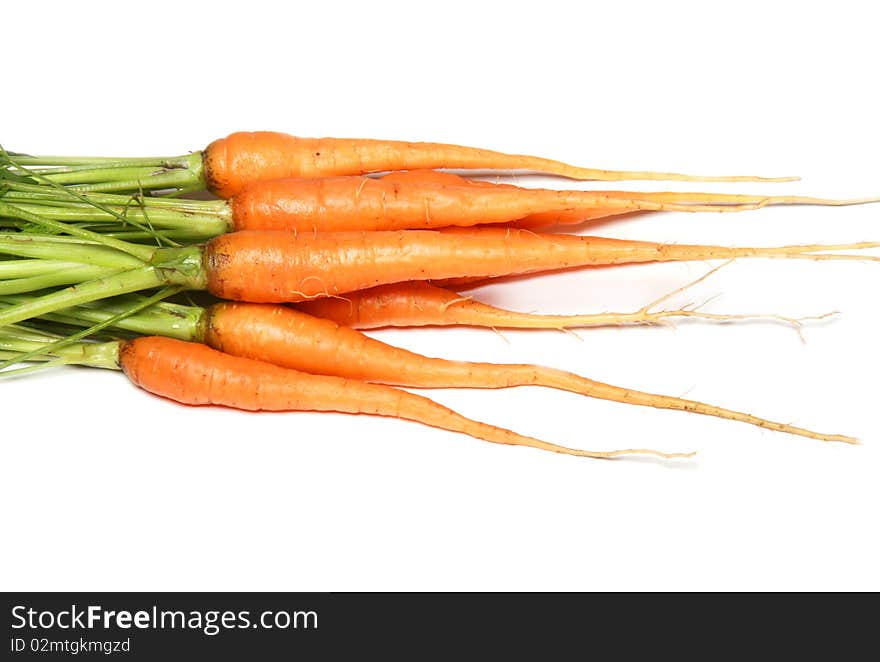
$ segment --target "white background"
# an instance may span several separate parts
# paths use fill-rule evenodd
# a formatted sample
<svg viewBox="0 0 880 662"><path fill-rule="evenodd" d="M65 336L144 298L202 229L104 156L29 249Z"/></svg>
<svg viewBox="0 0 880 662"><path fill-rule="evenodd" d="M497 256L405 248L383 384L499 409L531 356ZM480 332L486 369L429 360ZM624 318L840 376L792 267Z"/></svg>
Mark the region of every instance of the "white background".
<svg viewBox="0 0 880 662"><path fill-rule="evenodd" d="M838 320L805 328L806 345L789 328L767 323L589 330L580 333L443 330L385 331L374 335L414 350L461 359L540 362L634 388L688 396L823 430L857 435L863 447L825 444L704 417L600 402L535 387L500 391L434 391L431 396L474 417L562 443L597 449L637 445L700 452L692 462L592 461L499 446L401 421L328 414L246 414L228 410L185 408L139 392L116 373L78 368L0 383L3 423L0 444L0 589L186 590L551 589L878 589L878 470L880 466L877 383L880 263L741 260L672 303L681 304L721 295L706 308L716 312L776 312L796 316L841 310ZM576 3L572 2L284 3L12 3L3 8L2 144L33 153L179 154L236 130L274 129L299 134L443 141L548 156L592 167L803 176L800 184L701 186L706 190L851 196L880 193L877 73L880 51L872 3ZM880 239L879 205L843 209L787 208L724 216L667 214L612 223L593 230L610 236L672 242L752 245ZM711 264L635 266L521 280L475 292L483 300L522 310L577 312L632 309L704 273ZM687 190L695 185L636 183L630 187ZM560 186L572 183L533 178L522 183Z"/></svg>

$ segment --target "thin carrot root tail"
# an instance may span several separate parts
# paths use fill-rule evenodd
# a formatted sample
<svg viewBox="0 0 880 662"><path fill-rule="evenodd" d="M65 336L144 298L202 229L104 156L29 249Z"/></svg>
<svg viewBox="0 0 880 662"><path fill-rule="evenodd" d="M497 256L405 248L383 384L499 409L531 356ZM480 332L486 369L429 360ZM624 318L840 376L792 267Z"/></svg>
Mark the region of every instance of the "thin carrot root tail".
<svg viewBox="0 0 880 662"><path fill-rule="evenodd" d="M690 246L671 244L659 246L656 261L684 261L747 258L784 259L803 259L821 261L827 260L842 261L848 260L861 261L880 261L880 256L837 253L830 251L847 251L868 250L880 248L880 242L857 242L846 244L816 244L769 247L746 247Z"/></svg>
<svg viewBox="0 0 880 662"><path fill-rule="evenodd" d="M685 452L667 452L651 449L622 449L607 451L594 451L575 449L546 442L530 443L517 443L513 444L577 457L586 457L596 459L612 459L625 456L644 455L658 457L665 459L687 459L695 456L697 451Z"/></svg>
<svg viewBox="0 0 880 662"><path fill-rule="evenodd" d="M527 447L571 456L606 459L627 455L650 455L667 459L691 457L694 453L666 452L650 449L623 449L607 451L595 451L571 448L531 437L485 423L470 419L429 399L409 393L403 392L394 415L437 427L464 433L475 438L494 443Z"/></svg>
<svg viewBox="0 0 880 662"><path fill-rule="evenodd" d="M686 459L691 458L697 455L697 451L685 452L671 452L673 453L662 452L650 449L625 449L623 450L609 451L601 456L611 459L617 457L636 454L637 455L647 455L658 456L665 459Z"/></svg>
<svg viewBox="0 0 880 662"><path fill-rule="evenodd" d="M792 176L772 177L749 175L694 175L679 173L648 171L634 171L592 170L580 169L582 172L558 173L569 178L599 181L676 181L730 183L737 182L766 183L783 183L800 181L800 176Z"/></svg>
<svg viewBox="0 0 880 662"><path fill-rule="evenodd" d="M806 196L761 196L742 194L733 194L694 192L653 192L647 193L623 191L602 191L602 195L625 202L638 202L661 205L670 205L668 210L697 211L715 210L722 211L742 211L746 209L782 205L850 206L880 202L880 196L835 199Z"/></svg>
<svg viewBox="0 0 880 662"><path fill-rule="evenodd" d="M770 251L778 251L781 257L820 260L851 260L880 261L880 256L866 255L855 255L831 253L826 251L870 250L880 248L880 242L855 242L857 243L830 245L811 245L782 247L778 249L764 249ZM767 257L774 257L771 253Z"/></svg>
<svg viewBox="0 0 880 662"><path fill-rule="evenodd" d="M859 443L855 438L846 435L821 433L788 424L771 421L752 415L697 401L670 396L649 393L620 387L565 373L551 374L554 370L545 373L546 379L541 381L543 385L560 388L592 397L616 402L696 413L719 418L744 422L763 428L826 442Z"/></svg>
<svg viewBox="0 0 880 662"><path fill-rule="evenodd" d="M859 444L858 440L846 435L822 433L792 425L772 421L744 413L704 404L703 403L691 404L683 410L744 422L774 431L781 432L825 442L837 442L849 444Z"/></svg>

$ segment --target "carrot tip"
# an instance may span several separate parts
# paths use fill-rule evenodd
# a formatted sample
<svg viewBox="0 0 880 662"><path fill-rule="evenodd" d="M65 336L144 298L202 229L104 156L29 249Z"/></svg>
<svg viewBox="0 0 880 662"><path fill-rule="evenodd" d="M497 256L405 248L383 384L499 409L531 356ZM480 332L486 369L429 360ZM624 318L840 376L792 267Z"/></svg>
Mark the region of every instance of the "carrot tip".
<svg viewBox="0 0 880 662"><path fill-rule="evenodd" d="M775 183L784 183L801 181L801 176L784 176L772 177L762 176L740 175L738 176L716 176L694 177L693 181L722 182L752 182Z"/></svg>
<svg viewBox="0 0 880 662"><path fill-rule="evenodd" d="M686 452L664 452L651 449L626 449L624 450L612 451L602 454L605 457L612 459L623 456L640 455L650 455L660 457L666 459L685 459L693 457L698 453L696 451Z"/></svg>
<svg viewBox="0 0 880 662"><path fill-rule="evenodd" d="M831 434L824 434L818 435L815 438L821 441L830 442L838 442L853 445L862 445L862 442L858 439L850 436Z"/></svg>
<svg viewBox="0 0 880 662"><path fill-rule="evenodd" d="M686 459L691 458L697 455L697 451L693 451L689 452L667 453L665 457L672 459Z"/></svg>

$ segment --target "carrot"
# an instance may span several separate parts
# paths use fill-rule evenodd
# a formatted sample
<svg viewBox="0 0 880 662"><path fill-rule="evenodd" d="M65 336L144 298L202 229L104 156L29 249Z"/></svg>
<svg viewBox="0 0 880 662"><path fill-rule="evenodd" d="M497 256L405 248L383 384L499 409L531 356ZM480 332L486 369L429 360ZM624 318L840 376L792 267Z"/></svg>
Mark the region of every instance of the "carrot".
<svg viewBox="0 0 880 662"><path fill-rule="evenodd" d="M237 232L219 236L203 246L157 248L135 245L82 229L69 228L84 238L18 233L0 233L0 255L92 264L99 257L107 275L42 295L0 311L0 327L68 307L136 291L166 286L184 289L204 289L221 298L260 303L296 302L319 297L334 296L389 283L447 278L490 277L577 267L660 261L704 260L749 257L880 261L880 257L823 253L819 251L878 248L880 244L867 242L841 245L810 245L763 248L734 248L711 246L675 245L564 235L542 235L524 230L475 229L448 231L390 231L342 233ZM52 222L49 227L66 228L65 224Z"/></svg>
<svg viewBox="0 0 880 662"><path fill-rule="evenodd" d="M846 205L877 202L880 198L833 200L801 196L754 196L693 193L673 194L688 202L679 202L665 194L635 193L612 191L563 191L525 188L487 183L475 185L455 176L456 184L436 178L393 178L389 176L381 179L362 177L338 177L319 179L284 179L253 183L231 198L230 223L235 230L288 230L329 231L423 229L517 222L525 226L578 223L636 211L739 212L777 204Z"/></svg>
<svg viewBox="0 0 880 662"><path fill-rule="evenodd" d="M700 181L790 181L797 178L771 178L748 176L698 176L675 173L636 171L617 171L578 167L557 161L534 156L518 155L448 144L364 139L304 138L280 133L263 131L235 133L211 143L203 152L177 157L118 158L5 155L7 163L41 168L40 172L60 184L77 186L82 190L107 191L132 191L171 188L190 190L205 188L223 197L233 196L255 181L294 177L312 178L342 175L356 175L397 170L445 168L472 170L529 170L578 180L622 180L626 179Z"/></svg>
<svg viewBox="0 0 880 662"><path fill-rule="evenodd" d="M285 307L249 304L218 304L211 308L204 339L209 345L226 353L255 359L314 374L332 375L373 382L424 388L501 388L530 385L544 386L615 402L691 412L749 423L764 428L826 441L855 442L851 437L823 434L691 400L643 392L602 383L571 373L539 366L520 364L503 365L456 361L427 357L385 344L356 330Z"/></svg>
<svg viewBox="0 0 880 662"><path fill-rule="evenodd" d="M116 325L120 328L149 333L172 331L176 337L202 342L224 353L315 375L324 375L360 381L423 388L472 388L495 389L519 386L543 386L615 402L690 412L749 423L764 428L825 441L856 442L849 437L819 433L692 400L643 392L599 382L572 373L534 365L453 361L425 356L383 343L356 330L285 307L276 305L220 303L198 313L192 307L174 306L167 313L150 310L127 318ZM117 310L74 309L61 311L58 321L76 324L107 321ZM222 379L215 388L225 389ZM182 388L179 377L174 388ZM155 364L146 358L148 369Z"/></svg>
<svg viewBox="0 0 880 662"><path fill-rule="evenodd" d="M349 293L343 296L313 299L292 304L298 310L356 329L370 329L388 327L452 326L456 325L502 329L554 329L559 330L588 327L631 325L655 325L664 323L673 318L694 318L727 321L762 318L786 322L798 327L805 319L797 319L776 315L737 315L708 313L688 308L664 310L652 310L666 300L703 280L716 271L717 267L700 278L649 303L636 311L567 315L538 314L507 310L479 302L472 297L426 282L418 281L385 285Z"/></svg>
<svg viewBox="0 0 880 662"><path fill-rule="evenodd" d="M170 232L174 238L209 238L228 231L245 230L335 231L425 229L511 223L520 228L579 223L640 211L739 212L779 204L849 205L877 201L871 198L837 200L800 196L755 196L700 193L655 193L534 189L470 180L448 173L429 171L393 173L380 179L358 176L345 176L314 179L292 178L255 182L227 200L198 201L161 198L138 198L108 193L88 193L78 200L67 191L12 182L5 198L24 211L61 221L87 223L91 226L117 233L124 224L137 223Z"/></svg>
<svg viewBox="0 0 880 662"><path fill-rule="evenodd" d="M230 356L201 344L154 336L125 341L69 345L37 359L122 370L132 383L149 392L188 405L218 405L250 411L327 411L385 416L409 420L495 443L528 447L567 455L597 458L610 458L630 454L649 454L666 458L689 457L691 453L664 453L648 449L631 449L607 451L588 451L561 446L470 419L427 398L388 386L335 377L309 374L250 359ZM34 333L12 329L0 333L0 355L10 350L27 350L41 344L52 345Z"/></svg>
<svg viewBox="0 0 880 662"><path fill-rule="evenodd" d="M207 289L220 298L264 303L295 302L323 296L333 296L395 282L468 277L479 278L553 270L583 266L599 266L646 262L727 259L742 257L829 259L864 259L878 261L880 257L822 254L816 251L876 248L879 244L867 243L832 246L811 245L765 248L682 245L563 235L543 235L524 230L481 228L451 231L393 231L299 234L251 231L232 233L215 238L206 245L204 260Z"/></svg>

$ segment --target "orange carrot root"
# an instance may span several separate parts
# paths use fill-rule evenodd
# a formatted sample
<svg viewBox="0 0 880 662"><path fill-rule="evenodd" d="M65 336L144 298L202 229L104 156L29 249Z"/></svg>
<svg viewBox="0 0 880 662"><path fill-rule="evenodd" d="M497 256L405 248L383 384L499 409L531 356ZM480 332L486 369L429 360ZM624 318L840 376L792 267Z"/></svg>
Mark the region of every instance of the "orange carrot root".
<svg viewBox="0 0 880 662"><path fill-rule="evenodd" d="M207 287L214 295L227 299L256 302L296 302L312 298L338 295L390 283L455 278L482 278L539 272L584 266L603 266L629 263L727 259L749 257L825 260L865 260L880 261L880 257L819 253L819 251L877 248L880 244L867 242L842 245L807 245L763 248L680 245L555 234L540 234L525 230L481 228L464 230L303 233L243 231L219 236L207 244L205 251Z"/></svg>
<svg viewBox="0 0 880 662"><path fill-rule="evenodd" d="M231 356L201 344L160 337L142 337L123 344L120 353L120 366L134 384L152 393L189 405L219 405L252 411L329 411L386 416L410 420L495 443L522 446L569 455L604 459L631 454L649 454L665 458L690 457L693 453L664 453L648 449L628 449L609 451L588 451L564 447L469 419L424 397L387 386L336 377L309 374L250 359Z"/></svg>
<svg viewBox="0 0 880 662"><path fill-rule="evenodd" d="M222 197L231 197L255 181L297 177L311 178L419 169L518 170L535 171L579 180L642 180L717 181L790 181L797 178L769 178L750 176L698 176L674 173L635 171L615 171L579 167L541 157L507 154L493 151L447 144L359 139L317 138L302 138L274 132L238 132L213 142L205 149L203 157L206 181L209 188Z"/></svg>
<svg viewBox="0 0 880 662"><path fill-rule="evenodd" d="M492 389L531 385L543 386L569 391L590 397L622 403L685 411L749 423L764 428L824 441L855 442L852 438L834 434L824 434L700 402L618 387L559 370L533 365L462 362L424 356L385 344L358 331L282 306L243 304L218 304L212 308L205 340L209 345L229 354L258 360L313 374L333 375L357 380L423 388L485 388Z"/></svg>
<svg viewBox="0 0 880 662"><path fill-rule="evenodd" d="M878 201L874 198L835 200L797 196L753 196L698 193L654 193L533 189L470 180L447 173L416 171L392 174L380 179L356 176L345 176L314 179L292 178L254 182L230 200L233 227L237 230L347 231L364 230L432 229L454 226L513 223L520 227L579 223L637 211L740 212L777 204L844 205Z"/></svg>
<svg viewBox="0 0 880 662"><path fill-rule="evenodd" d="M343 326L358 329L370 329L388 327L450 326L456 325L502 329L552 329L556 330L608 326L669 324L673 319L698 319L726 322L742 320L765 320L781 322L793 326L799 334L804 322L831 317L834 312L811 317L796 318L775 314L724 314L703 312L691 306L674 309L654 310L670 298L703 281L720 269L722 265L712 269L697 279L660 297L635 311L568 315L538 314L507 310L479 302L473 298L426 282L396 283L350 293L340 297L314 299L293 304L295 308L313 316L331 320Z"/></svg>

